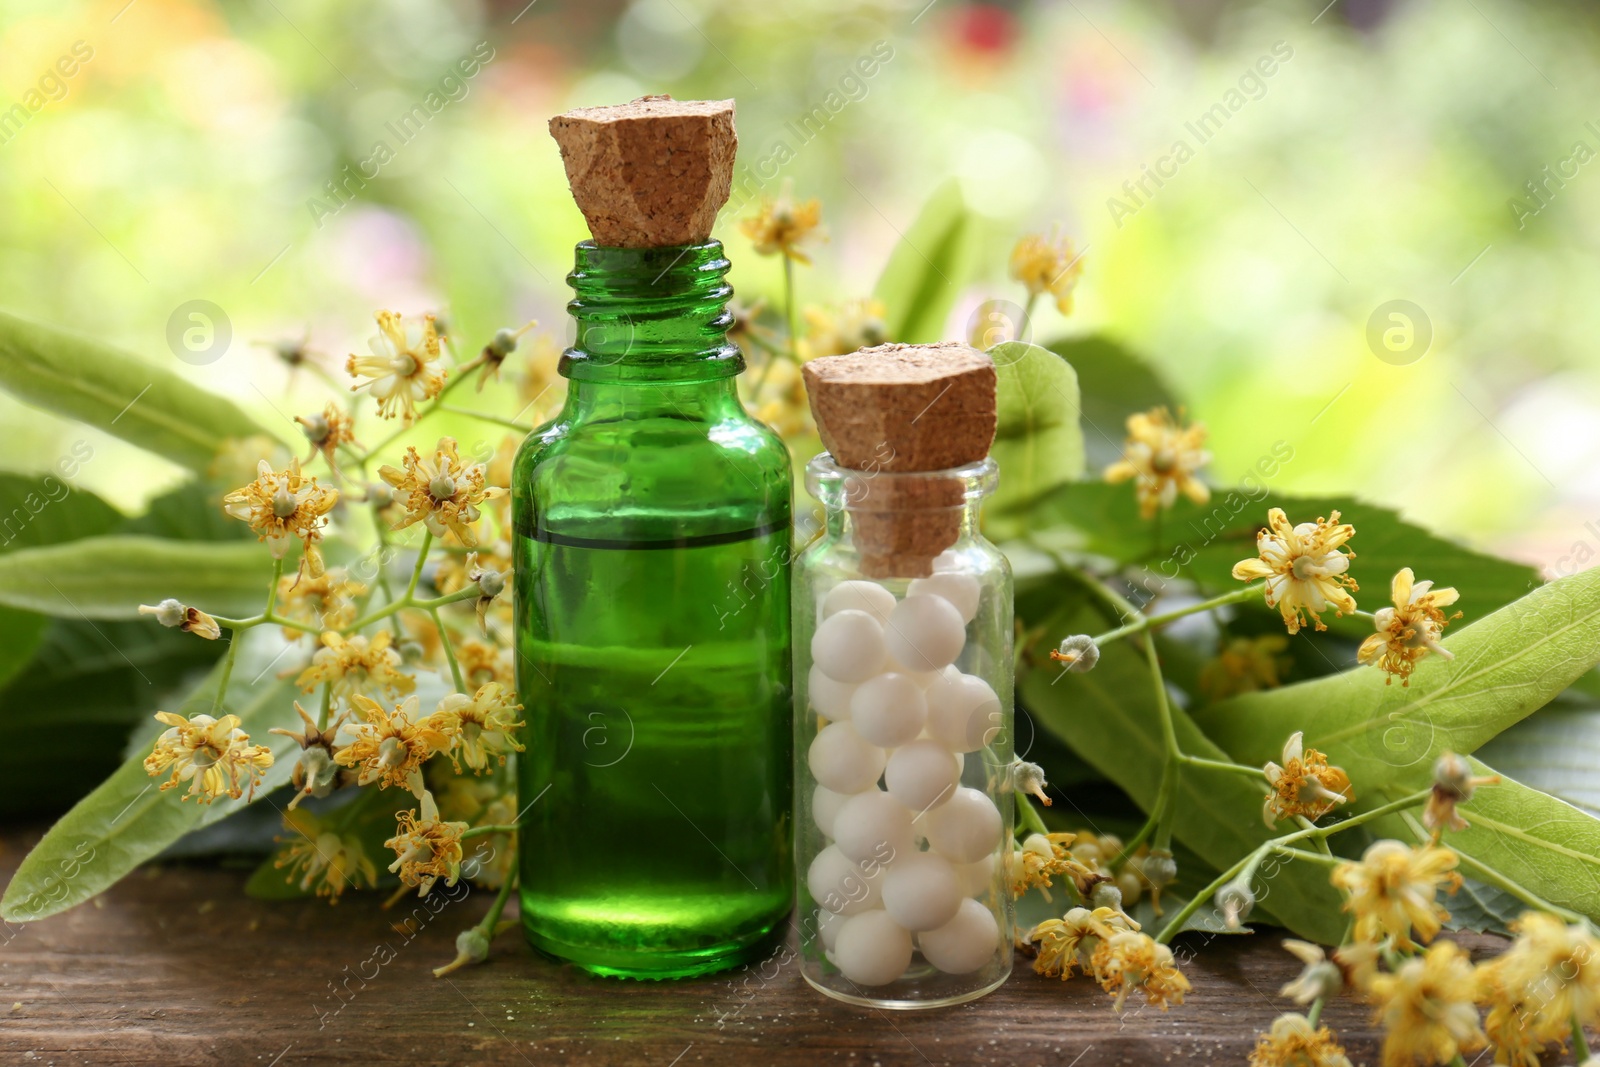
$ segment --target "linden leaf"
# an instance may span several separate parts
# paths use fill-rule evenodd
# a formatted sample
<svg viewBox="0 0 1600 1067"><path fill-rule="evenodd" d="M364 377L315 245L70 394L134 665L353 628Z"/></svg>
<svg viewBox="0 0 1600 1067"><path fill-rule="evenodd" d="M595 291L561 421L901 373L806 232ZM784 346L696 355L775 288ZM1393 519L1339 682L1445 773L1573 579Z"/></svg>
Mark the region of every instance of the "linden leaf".
<svg viewBox="0 0 1600 1067"><path fill-rule="evenodd" d="M0 901L0 918L14 922L33 921L63 911L95 896L189 832L215 822L244 807L249 801L223 798L207 805L179 799L184 789L160 790L160 781L146 774L139 752L58 821L22 862ZM231 677L223 709L237 716L254 743L270 745L276 760L254 795L259 799L289 779L297 746L293 739L267 734L270 727L292 725L293 681L272 677L270 671L283 642L270 627L252 630ZM222 669L220 663L175 711L185 715L210 712Z"/></svg>
<svg viewBox="0 0 1600 1067"><path fill-rule="evenodd" d="M256 542L183 542L132 535L112 535L17 551L0 557L0 605L62 617L102 619L136 618L140 604L155 604L169 596L208 612L225 615L250 613L261 608L271 574L271 560L266 547Z"/></svg>
<svg viewBox="0 0 1600 1067"><path fill-rule="evenodd" d="M1066 360L1045 348L1020 342L1006 342L989 349L997 373L997 430L991 453L1000 468L999 484L984 508L986 526L998 534L1012 535L1024 532L1031 523L1031 504L1041 496L1081 476L1084 469L1084 440L1079 417L1079 393L1076 372Z"/></svg>
<svg viewBox="0 0 1600 1067"><path fill-rule="evenodd" d="M894 342L925 343L942 339L945 321L971 270L973 254L973 220L957 183L951 181L938 188L896 244L875 286L874 297L885 304L887 336Z"/></svg>
<svg viewBox="0 0 1600 1067"><path fill-rule="evenodd" d="M28 403L66 417L77 419L194 470L204 472L227 440L259 435L275 438L230 400L201 388L168 369L82 335L0 313L0 386Z"/></svg>
<svg viewBox="0 0 1600 1067"><path fill-rule="evenodd" d="M1101 335L1055 340L1045 346L1070 363L1076 372L1081 395L1081 417L1088 467L1097 474L1121 456L1126 433L1125 426L1128 415L1164 406L1175 412L1181 405L1160 375L1144 360L1117 342Z"/></svg>

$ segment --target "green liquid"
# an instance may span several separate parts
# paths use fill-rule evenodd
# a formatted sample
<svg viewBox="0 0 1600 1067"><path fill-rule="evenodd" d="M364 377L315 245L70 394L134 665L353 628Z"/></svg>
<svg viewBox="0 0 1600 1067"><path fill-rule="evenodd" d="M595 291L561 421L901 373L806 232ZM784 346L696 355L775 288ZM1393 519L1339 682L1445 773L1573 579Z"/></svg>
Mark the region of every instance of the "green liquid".
<svg viewBox="0 0 1600 1067"><path fill-rule="evenodd" d="M791 904L790 803L791 769L788 554L787 522L772 530L753 529L648 542L518 534L519 691L527 723L519 766L522 838L520 853L522 923L534 947L600 974L666 978L708 973L760 957L781 941Z"/></svg>

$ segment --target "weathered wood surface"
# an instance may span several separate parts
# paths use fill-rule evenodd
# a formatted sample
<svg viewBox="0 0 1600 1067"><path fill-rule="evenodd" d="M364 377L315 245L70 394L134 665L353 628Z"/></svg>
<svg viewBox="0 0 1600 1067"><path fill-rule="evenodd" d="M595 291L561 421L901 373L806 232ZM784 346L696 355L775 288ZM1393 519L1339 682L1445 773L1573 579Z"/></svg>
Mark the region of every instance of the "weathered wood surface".
<svg viewBox="0 0 1600 1067"><path fill-rule="evenodd" d="M1194 989L1187 1003L1164 1014L1148 1007L1115 1016L1104 993L1081 978L1066 983L1038 978L1021 962L1011 983L977 1003L937 1011L889 1014L837 1004L806 987L786 953L762 967L694 981L643 983L597 979L534 956L513 932L500 939L490 962L436 981L429 970L452 957L455 934L481 917L489 896L478 891L450 904L409 936L393 927L403 910L384 912L373 895L353 897L334 907L318 901L263 903L243 897L244 872L201 866L165 866L137 872L96 902L36 924L0 926L0 1064L289 1066L302 1064L703 1065L1050 1065L1242 1064L1258 1033L1291 1005L1275 993L1298 969L1273 934L1178 945ZM1330 1005L1323 1018L1341 1033L1355 1063L1375 1061L1376 1044L1366 1008L1347 999ZM39 831L0 834L0 881L7 881ZM1492 939L1469 938L1471 947L1488 949Z"/></svg>

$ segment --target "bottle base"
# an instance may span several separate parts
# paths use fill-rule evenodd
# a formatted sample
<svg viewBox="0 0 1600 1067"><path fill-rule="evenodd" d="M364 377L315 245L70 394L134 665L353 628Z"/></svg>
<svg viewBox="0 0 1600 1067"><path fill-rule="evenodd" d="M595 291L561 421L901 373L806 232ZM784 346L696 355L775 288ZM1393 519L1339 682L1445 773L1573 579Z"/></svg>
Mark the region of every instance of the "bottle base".
<svg viewBox="0 0 1600 1067"><path fill-rule="evenodd" d="M808 984L818 991L831 998L851 1005L880 1009L905 1010L924 1010L955 1006L975 1000L987 995L1002 986L1011 975L1008 969L986 985L978 988L928 999L912 999L889 997L879 998L855 994L832 987L814 978L808 973L801 972Z"/></svg>
<svg viewBox="0 0 1600 1067"><path fill-rule="evenodd" d="M690 978L712 974L768 958L783 943L788 933L788 918L786 914L751 937L691 950L644 950L633 948L602 948L574 945L546 936L524 920L523 927L524 938L539 953L555 961L571 964L586 972L602 977L659 980Z"/></svg>

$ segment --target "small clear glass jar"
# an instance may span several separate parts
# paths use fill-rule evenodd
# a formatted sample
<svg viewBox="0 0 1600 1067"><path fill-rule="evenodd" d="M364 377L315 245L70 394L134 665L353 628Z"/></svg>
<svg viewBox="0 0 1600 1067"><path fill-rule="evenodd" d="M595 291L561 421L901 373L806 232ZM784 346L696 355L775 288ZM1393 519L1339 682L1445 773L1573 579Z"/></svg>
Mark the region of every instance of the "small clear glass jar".
<svg viewBox="0 0 1600 1067"><path fill-rule="evenodd" d="M795 837L803 975L814 988L841 1001L883 1008L932 1008L972 1000L999 987L1011 975L1015 917L1007 883L1013 821L1013 593L1008 561L978 530L979 504L997 482L993 460L944 471L899 473L844 469L824 452L807 467L807 488L826 510L825 530L798 558L794 573L795 754Z"/></svg>

